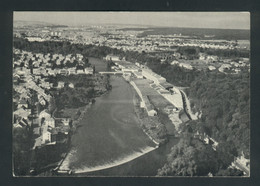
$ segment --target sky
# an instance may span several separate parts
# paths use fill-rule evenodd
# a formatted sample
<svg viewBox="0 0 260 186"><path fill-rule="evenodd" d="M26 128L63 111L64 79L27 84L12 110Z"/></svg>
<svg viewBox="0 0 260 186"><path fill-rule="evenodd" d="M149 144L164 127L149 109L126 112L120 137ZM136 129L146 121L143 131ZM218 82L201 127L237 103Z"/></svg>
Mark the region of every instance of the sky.
<svg viewBox="0 0 260 186"><path fill-rule="evenodd" d="M57 24L68 25L78 25L97 24L95 25L104 24L127 24L156 26L175 27L209 28L234 29L250 29L250 12L108 12L92 12L88 11L84 12L40 12L36 11L32 12L19 12L15 11L14 14L14 20L31 21L38 21Z"/></svg>

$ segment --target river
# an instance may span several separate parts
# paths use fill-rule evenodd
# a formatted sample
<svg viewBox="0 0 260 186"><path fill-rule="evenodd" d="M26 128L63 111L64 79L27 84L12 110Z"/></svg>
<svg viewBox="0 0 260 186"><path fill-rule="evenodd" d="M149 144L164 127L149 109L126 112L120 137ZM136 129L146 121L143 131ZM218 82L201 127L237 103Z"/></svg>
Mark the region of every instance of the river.
<svg viewBox="0 0 260 186"><path fill-rule="evenodd" d="M149 138L142 130L139 125L138 121L134 112L134 103L135 91L122 77L112 76L111 75L110 80L112 86L112 90L100 97L96 99L96 101L88 110L79 124L75 134L73 134L71 143L72 145L70 152L62 164L61 169L71 169L75 171L75 175L82 176L91 175L114 176L151 176L156 175L157 169L162 167L166 160L166 156L171 148L178 140L174 138L170 139L170 142L159 148ZM101 60L91 58L90 63L95 64L97 71L103 71L105 63Z"/></svg>

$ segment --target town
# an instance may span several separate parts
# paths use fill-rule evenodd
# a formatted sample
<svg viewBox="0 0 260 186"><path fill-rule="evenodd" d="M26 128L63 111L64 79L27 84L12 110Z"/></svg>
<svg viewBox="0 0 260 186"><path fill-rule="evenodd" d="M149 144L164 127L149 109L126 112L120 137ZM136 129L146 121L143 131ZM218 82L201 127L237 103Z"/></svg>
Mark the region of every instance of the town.
<svg viewBox="0 0 260 186"><path fill-rule="evenodd" d="M14 38L30 44L44 44L48 42L67 43L66 46L76 46L107 47L120 52L112 53L102 53L102 63L107 67L103 70L99 70L96 63L90 62L89 56L74 50L70 53L56 52L34 52L23 49L18 42L14 45L13 54L13 130L20 129L26 130L30 134L29 145L29 163L27 170L31 175L41 173L47 170L55 170L55 174L65 172L61 168L64 160L68 155L68 150L70 146L70 139L76 129L79 122L87 111L88 107L95 103L95 99L114 88L110 84L111 76L122 77L136 91L135 111L141 123L141 127L145 134L159 147L167 142L167 136L181 137L189 127L194 126L190 122L203 120L204 112L196 106L187 91L187 87L175 84L164 75L159 73L146 61L132 60L133 56L127 57L127 52L135 52L155 58L159 61L157 65L180 69L187 73L191 72L199 74L213 73L227 76L238 75L243 72L250 73L250 62L248 54L249 44L243 40L222 40L212 39L215 35L203 35L204 39L194 36L185 35L181 33L170 35L141 35L150 28L133 29L111 26L97 26L75 27L58 26L54 27L43 25L45 26L36 26L29 30L24 26L18 26L14 31ZM196 140L202 141L204 145L210 145L212 152L218 152L219 141L204 130L193 129L192 137ZM235 168L243 172L243 175L249 175L250 160L241 155L234 157L229 167L231 169ZM38 163L48 148L62 149L54 156L55 162L42 161ZM67 95L72 95L74 91L88 91L84 96L71 98ZM227 55L219 55L214 51L230 51ZM88 82L84 89L82 89L82 82ZM68 99L71 107L66 108ZM77 83L77 77L84 80ZM73 110L73 114L68 112L69 108ZM241 55L237 55L236 51L241 51ZM65 170L66 173L71 173L71 170ZM207 176L213 176L210 171ZM163 116L168 118L166 123ZM184 81L190 80L186 77ZM167 122L172 124L167 126Z"/></svg>

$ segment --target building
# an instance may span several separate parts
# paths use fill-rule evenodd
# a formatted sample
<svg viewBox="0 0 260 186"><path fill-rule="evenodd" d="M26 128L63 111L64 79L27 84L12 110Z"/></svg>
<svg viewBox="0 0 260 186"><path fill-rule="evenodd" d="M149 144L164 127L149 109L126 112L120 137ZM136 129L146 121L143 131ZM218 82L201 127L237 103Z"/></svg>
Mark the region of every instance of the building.
<svg viewBox="0 0 260 186"><path fill-rule="evenodd" d="M178 65L180 63L176 60L175 60L171 62L171 65Z"/></svg>
<svg viewBox="0 0 260 186"><path fill-rule="evenodd" d="M105 59L108 61L120 61L120 58L118 56L112 55L107 55Z"/></svg>
<svg viewBox="0 0 260 186"><path fill-rule="evenodd" d="M70 118L62 118L61 121L65 126L68 126L70 122Z"/></svg>
<svg viewBox="0 0 260 186"><path fill-rule="evenodd" d="M89 67L85 68L85 74L93 74L93 68Z"/></svg>
<svg viewBox="0 0 260 186"><path fill-rule="evenodd" d="M48 143L52 142L52 137L51 128L50 130L49 126L45 125L41 127L42 133L42 144Z"/></svg>
<svg viewBox="0 0 260 186"><path fill-rule="evenodd" d="M51 128L55 128L55 120L53 118L49 117L50 118L45 118L44 123L46 125L50 126Z"/></svg>
<svg viewBox="0 0 260 186"><path fill-rule="evenodd" d="M212 66L208 66L208 69L211 71L216 70L216 67Z"/></svg>
<svg viewBox="0 0 260 186"><path fill-rule="evenodd" d="M151 69L142 69L142 75L147 79L152 80L155 84L160 85L158 84L162 83L166 82L166 79L150 70Z"/></svg>
<svg viewBox="0 0 260 186"><path fill-rule="evenodd" d="M21 99L18 103L18 107L16 108L23 108L21 107L25 108L28 108L28 104L26 100L25 99Z"/></svg>
<svg viewBox="0 0 260 186"><path fill-rule="evenodd" d="M42 110L44 111L40 112L39 116L39 120L40 122L42 118L51 118L51 115L47 112L45 111L47 110Z"/></svg>
<svg viewBox="0 0 260 186"><path fill-rule="evenodd" d="M60 81L59 80L57 88L63 88L65 83Z"/></svg>
<svg viewBox="0 0 260 186"><path fill-rule="evenodd" d="M180 63L179 66L187 69L192 70L193 68L190 64L182 63Z"/></svg>

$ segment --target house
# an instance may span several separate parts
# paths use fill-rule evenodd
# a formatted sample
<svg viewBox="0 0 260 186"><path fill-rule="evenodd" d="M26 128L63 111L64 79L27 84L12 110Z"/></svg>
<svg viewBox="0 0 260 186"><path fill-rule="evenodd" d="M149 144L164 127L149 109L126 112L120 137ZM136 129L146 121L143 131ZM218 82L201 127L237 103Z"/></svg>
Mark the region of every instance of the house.
<svg viewBox="0 0 260 186"><path fill-rule="evenodd" d="M23 127L30 127L31 126L31 122L27 119L25 118L23 118L17 123Z"/></svg>
<svg viewBox="0 0 260 186"><path fill-rule="evenodd" d="M173 55L174 57L179 58L181 57L181 54L177 52L176 51Z"/></svg>
<svg viewBox="0 0 260 186"><path fill-rule="evenodd" d="M45 125L41 127L42 133L42 144L48 143L52 142L52 137L51 128L49 126Z"/></svg>
<svg viewBox="0 0 260 186"><path fill-rule="evenodd" d="M175 60L171 62L171 65L178 65L180 63L176 60Z"/></svg>
<svg viewBox="0 0 260 186"><path fill-rule="evenodd" d="M22 108L23 107L24 108L28 108L28 104L26 100L25 99L21 99L18 103L17 109L18 108Z"/></svg>
<svg viewBox="0 0 260 186"><path fill-rule="evenodd" d="M70 118L62 118L61 121L65 126L68 126L70 122Z"/></svg>
<svg viewBox="0 0 260 186"><path fill-rule="evenodd" d="M224 72L226 70L230 70L231 66L230 64L222 64L220 68L219 66L219 71L222 72Z"/></svg>
<svg viewBox="0 0 260 186"><path fill-rule="evenodd" d="M182 63L180 63L179 66L187 69L192 70L193 68L190 64Z"/></svg>
<svg viewBox="0 0 260 186"><path fill-rule="evenodd" d="M41 134L41 128L39 127L35 127L33 130L33 134L36 136L40 136Z"/></svg>
<svg viewBox="0 0 260 186"><path fill-rule="evenodd" d="M55 120L53 118L49 117L50 118L45 118L44 123L44 124L49 126L53 128L55 128Z"/></svg>
<svg viewBox="0 0 260 186"><path fill-rule="evenodd" d="M157 112L156 111L152 109L153 110L148 110L147 112L149 117L150 116L156 116L157 114Z"/></svg>
<svg viewBox="0 0 260 186"><path fill-rule="evenodd" d="M77 71L76 69L76 74L85 74L85 73L84 69L78 69Z"/></svg>
<svg viewBox="0 0 260 186"><path fill-rule="evenodd" d="M164 109L165 112L169 114L170 113L174 110L175 107L171 105L170 105L165 108Z"/></svg>
<svg viewBox="0 0 260 186"><path fill-rule="evenodd" d="M206 54L202 53L199 53L199 59L201 60L205 60L207 58Z"/></svg>
<svg viewBox="0 0 260 186"><path fill-rule="evenodd" d="M51 115L47 112L45 111L47 110L43 110L39 115L39 120L40 122L42 118L46 118L44 119L48 118L51 118Z"/></svg>
<svg viewBox="0 0 260 186"><path fill-rule="evenodd" d="M85 74L93 74L93 68L89 67L85 68Z"/></svg>
<svg viewBox="0 0 260 186"><path fill-rule="evenodd" d="M13 126L13 128L23 128L23 126L19 123L14 123Z"/></svg>
<svg viewBox="0 0 260 186"><path fill-rule="evenodd" d="M42 96L39 98L39 103L42 105L46 105L46 102Z"/></svg>
<svg viewBox="0 0 260 186"><path fill-rule="evenodd" d="M74 84L73 83L69 83L69 85L67 85L71 88L74 88Z"/></svg>
<svg viewBox="0 0 260 186"><path fill-rule="evenodd" d="M65 83L60 81L59 80L57 88L63 88Z"/></svg>
<svg viewBox="0 0 260 186"><path fill-rule="evenodd" d="M76 74L76 69L74 68L68 68L68 71L69 75L72 74Z"/></svg>
<svg viewBox="0 0 260 186"><path fill-rule="evenodd" d="M208 69L211 71L216 70L216 67L212 66L208 66Z"/></svg>
<svg viewBox="0 0 260 186"><path fill-rule="evenodd" d="M120 58L118 56L112 55L107 55L105 59L108 61L120 61Z"/></svg>
<svg viewBox="0 0 260 186"><path fill-rule="evenodd" d="M28 119L28 117L30 114L28 111L23 108L20 108L18 109L14 112L13 113L14 117L15 115L18 116L19 118L23 118Z"/></svg>

